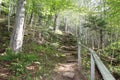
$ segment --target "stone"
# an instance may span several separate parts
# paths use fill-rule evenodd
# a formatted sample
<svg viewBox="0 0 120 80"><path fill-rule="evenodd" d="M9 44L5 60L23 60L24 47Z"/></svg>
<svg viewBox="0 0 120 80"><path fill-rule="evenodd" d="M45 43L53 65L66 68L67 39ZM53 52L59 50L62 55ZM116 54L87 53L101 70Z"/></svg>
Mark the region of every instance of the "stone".
<svg viewBox="0 0 120 80"><path fill-rule="evenodd" d="M75 73L73 72L64 72L63 75L63 77L74 78Z"/></svg>

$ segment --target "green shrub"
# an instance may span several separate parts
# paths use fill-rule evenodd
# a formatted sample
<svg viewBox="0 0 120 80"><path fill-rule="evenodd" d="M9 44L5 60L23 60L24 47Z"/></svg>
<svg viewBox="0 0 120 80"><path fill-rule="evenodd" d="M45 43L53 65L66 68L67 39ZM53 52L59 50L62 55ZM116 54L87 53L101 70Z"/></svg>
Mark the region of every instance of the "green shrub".
<svg viewBox="0 0 120 80"><path fill-rule="evenodd" d="M120 62L120 54L119 56L120 52L120 41L118 41L113 43L112 43L103 49L101 50L100 51L102 54L101 55L101 59L105 62L107 66L109 66L110 71L118 75L120 75L120 68L119 70L120 64L119 66ZM101 52L101 51L102 51L103 52ZM99 52L99 51L98 51L98 52Z"/></svg>
<svg viewBox="0 0 120 80"><path fill-rule="evenodd" d="M8 62L8 61L11 63L7 64L7 65L10 70L12 70L15 76L18 76L22 74L25 74L27 71L26 67L34 62L39 60L39 59L37 54L30 54L20 53L16 54L11 51L13 50L7 49L6 50L6 54L0 56L0 61L4 61Z"/></svg>

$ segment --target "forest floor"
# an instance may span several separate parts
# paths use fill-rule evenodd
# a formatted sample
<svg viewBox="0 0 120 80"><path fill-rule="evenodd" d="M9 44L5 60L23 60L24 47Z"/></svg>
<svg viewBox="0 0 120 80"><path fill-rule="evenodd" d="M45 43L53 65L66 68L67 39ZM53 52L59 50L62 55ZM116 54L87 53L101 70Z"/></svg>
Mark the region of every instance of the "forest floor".
<svg viewBox="0 0 120 80"><path fill-rule="evenodd" d="M77 62L78 64L77 59L77 55L76 57L77 53L77 47L75 46L68 46L70 47L66 46L62 46L59 50L61 52L64 54L65 54L66 57L65 58L62 62L61 60L60 63L59 62L52 73L54 73L50 75L52 75L52 80L87 80L85 77L78 68ZM13 72L8 70L10 69L7 69L6 65L10 63L8 62L9 63L4 62L6 63L2 62L0 62L0 80L9 80L11 79L7 79L14 73L10 73ZM46 78L47 79L42 79L45 80L50 80Z"/></svg>

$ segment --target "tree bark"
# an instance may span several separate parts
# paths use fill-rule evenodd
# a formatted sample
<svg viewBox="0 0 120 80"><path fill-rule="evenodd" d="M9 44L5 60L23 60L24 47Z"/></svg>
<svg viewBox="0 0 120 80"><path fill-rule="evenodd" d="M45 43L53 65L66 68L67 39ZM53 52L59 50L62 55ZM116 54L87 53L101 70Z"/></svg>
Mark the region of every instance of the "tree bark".
<svg viewBox="0 0 120 80"><path fill-rule="evenodd" d="M103 45L103 34L102 36L103 31L101 29L100 31L100 49L102 49Z"/></svg>
<svg viewBox="0 0 120 80"><path fill-rule="evenodd" d="M78 68L80 71L81 67L81 45L80 47L81 42L79 40L78 42Z"/></svg>
<svg viewBox="0 0 120 80"><path fill-rule="evenodd" d="M33 16L33 12L34 14L33 10L30 16L29 23L27 23L31 26L32 26Z"/></svg>
<svg viewBox="0 0 120 80"><path fill-rule="evenodd" d="M0 0L0 15L1 13L1 6L2 0Z"/></svg>
<svg viewBox="0 0 120 80"><path fill-rule="evenodd" d="M15 24L11 38L10 43L10 47L15 53L19 53L17 52L21 51L23 42L24 32L24 27L22 26L24 26L25 12L25 7L26 1L24 0L18 0L17 11L16 13Z"/></svg>
<svg viewBox="0 0 120 80"><path fill-rule="evenodd" d="M10 0L9 4L9 8L8 17L8 31L10 31L10 22L11 10L11 0Z"/></svg>
<svg viewBox="0 0 120 80"><path fill-rule="evenodd" d="M65 31L67 34L68 30L68 25L66 17L65 19Z"/></svg>
<svg viewBox="0 0 120 80"><path fill-rule="evenodd" d="M57 13L55 14L54 25L54 29L55 31L59 30L59 18Z"/></svg>
<svg viewBox="0 0 120 80"><path fill-rule="evenodd" d="M2 0L0 0L0 5L2 2Z"/></svg>

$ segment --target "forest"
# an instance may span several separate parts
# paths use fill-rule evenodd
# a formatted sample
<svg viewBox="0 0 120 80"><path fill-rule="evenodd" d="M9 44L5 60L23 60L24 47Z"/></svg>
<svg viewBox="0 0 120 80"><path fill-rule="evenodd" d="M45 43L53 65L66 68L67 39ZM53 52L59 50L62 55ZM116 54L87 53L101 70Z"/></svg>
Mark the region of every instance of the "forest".
<svg viewBox="0 0 120 80"><path fill-rule="evenodd" d="M0 80L120 80L120 0L0 0Z"/></svg>

